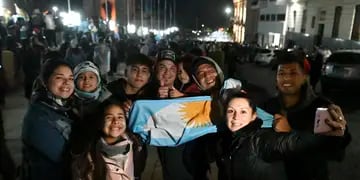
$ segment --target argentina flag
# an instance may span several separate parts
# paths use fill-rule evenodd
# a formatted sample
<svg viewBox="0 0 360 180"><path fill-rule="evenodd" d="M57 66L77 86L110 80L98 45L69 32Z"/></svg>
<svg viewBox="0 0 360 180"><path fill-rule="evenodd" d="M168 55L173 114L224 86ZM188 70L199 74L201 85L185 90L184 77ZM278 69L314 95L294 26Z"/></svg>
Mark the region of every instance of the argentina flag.
<svg viewBox="0 0 360 180"><path fill-rule="evenodd" d="M210 117L211 107L211 96L197 96L195 97L189 97L173 99L155 100L139 100L134 103L129 115L129 127L134 133L138 134L142 137L143 141L151 145L158 146L176 146L190 141L207 134L217 132L217 127L212 122ZM259 109L257 111L259 119L260 118L264 120L263 127L271 127L273 119L273 116Z"/></svg>

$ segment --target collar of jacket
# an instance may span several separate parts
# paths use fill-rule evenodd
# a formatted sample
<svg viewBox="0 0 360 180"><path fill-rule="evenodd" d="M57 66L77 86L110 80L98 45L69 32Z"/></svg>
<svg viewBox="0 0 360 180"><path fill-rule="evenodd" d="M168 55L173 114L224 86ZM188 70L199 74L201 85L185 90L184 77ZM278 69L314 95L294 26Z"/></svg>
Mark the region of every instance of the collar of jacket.
<svg viewBox="0 0 360 180"><path fill-rule="evenodd" d="M312 88L309 84L310 83L305 83L301 88L301 96L298 103L295 105L291 107L286 108L282 99L282 97L280 93L278 97L281 105L281 108L287 112L288 111L297 111L309 106L318 96L315 93Z"/></svg>
<svg viewBox="0 0 360 180"><path fill-rule="evenodd" d="M145 95L147 89L149 88L151 83L155 83L156 85L156 87L158 83L153 81L150 79L149 78L149 82L147 82L144 86L139 89L137 93L133 94L126 94L125 88L126 88L127 83L128 83L126 79L122 78L121 77L120 82L122 87L121 88L123 89L119 90L121 89L117 90L124 95L125 95L126 99L128 99L128 97L128 96L135 95L136 95L137 98L140 97L144 96L144 93ZM137 99L129 99L130 100L134 101Z"/></svg>
<svg viewBox="0 0 360 180"><path fill-rule="evenodd" d="M82 97L81 97L76 94L75 95L77 99L82 103L80 104L90 104L94 102L95 101L102 102L111 96L112 94L106 87L102 86L99 89L99 93L97 97L90 98Z"/></svg>
<svg viewBox="0 0 360 180"><path fill-rule="evenodd" d="M127 136L124 137L126 138L119 138L119 140L113 144L107 144L103 138L100 138L97 144L97 146L103 154L105 156L109 158L113 157L119 154L127 154L130 150L131 141L129 140Z"/></svg>
<svg viewBox="0 0 360 180"><path fill-rule="evenodd" d="M245 137L250 136L252 132L256 131L257 129L261 128L262 122L263 121L258 118L255 119L255 120L250 123L246 126L233 133L234 140L235 139L237 139L241 137Z"/></svg>
<svg viewBox="0 0 360 180"><path fill-rule="evenodd" d="M41 103L50 108L56 111L61 113L65 113L71 109L70 104L69 106L68 100L57 98L51 93L48 91L44 89L41 89L33 94L31 98L31 103L37 103L37 102Z"/></svg>
<svg viewBox="0 0 360 180"><path fill-rule="evenodd" d="M233 153L242 146L243 142L248 139L251 135L257 131L257 129L260 129L262 124L262 120L261 120L258 118L246 126L237 131L232 134L232 139L231 143L229 147L230 149L229 154L231 157Z"/></svg>

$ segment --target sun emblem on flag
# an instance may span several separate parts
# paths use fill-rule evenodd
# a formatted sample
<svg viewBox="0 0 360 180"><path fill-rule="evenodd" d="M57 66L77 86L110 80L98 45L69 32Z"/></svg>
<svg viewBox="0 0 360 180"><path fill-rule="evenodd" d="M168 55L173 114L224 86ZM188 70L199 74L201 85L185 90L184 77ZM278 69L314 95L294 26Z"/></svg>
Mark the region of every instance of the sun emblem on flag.
<svg viewBox="0 0 360 180"><path fill-rule="evenodd" d="M194 128L199 127L203 127L208 125L211 124L210 116L211 106L211 101L196 101L192 102L189 102L181 103L181 107L179 111L181 114L182 118L186 123L188 127L192 127Z"/></svg>

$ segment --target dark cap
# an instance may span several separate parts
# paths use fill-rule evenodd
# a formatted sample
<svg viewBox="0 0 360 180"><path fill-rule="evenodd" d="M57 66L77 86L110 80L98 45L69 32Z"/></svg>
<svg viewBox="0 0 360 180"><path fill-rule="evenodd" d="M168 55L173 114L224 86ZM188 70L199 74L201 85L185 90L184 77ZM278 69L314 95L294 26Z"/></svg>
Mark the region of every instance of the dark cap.
<svg viewBox="0 0 360 180"><path fill-rule="evenodd" d="M298 50L290 51L286 51L284 50L277 53L275 61L275 65L279 66L279 65L295 63L299 64L300 68L306 73L309 73L310 69L310 65L305 56L304 53Z"/></svg>
<svg viewBox="0 0 360 180"><path fill-rule="evenodd" d="M140 53L136 53L138 54L133 54L129 56L126 60L126 65L129 66L137 64L142 65L148 66L151 70L152 68L154 63L152 59L145 55Z"/></svg>
<svg viewBox="0 0 360 180"><path fill-rule="evenodd" d="M158 55L158 62L164 60L169 60L174 62L175 64L176 62L176 55L174 51L168 49L166 50L159 51L161 52Z"/></svg>

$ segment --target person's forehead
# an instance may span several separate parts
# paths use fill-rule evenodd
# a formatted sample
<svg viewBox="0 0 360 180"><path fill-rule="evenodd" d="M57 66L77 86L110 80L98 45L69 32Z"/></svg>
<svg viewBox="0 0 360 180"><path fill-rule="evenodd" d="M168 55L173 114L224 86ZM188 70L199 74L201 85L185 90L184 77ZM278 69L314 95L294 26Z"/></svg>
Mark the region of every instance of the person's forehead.
<svg viewBox="0 0 360 180"><path fill-rule="evenodd" d="M174 62L170 60L162 60L158 62L158 66L168 66L166 67L176 66Z"/></svg>
<svg viewBox="0 0 360 180"><path fill-rule="evenodd" d="M149 67L147 65L143 64L135 64L128 66L131 68L145 68L149 69Z"/></svg>
<svg viewBox="0 0 360 180"><path fill-rule="evenodd" d="M55 75L67 73L71 73L72 75L72 71L69 67L65 66L57 66L59 67L55 68L52 74Z"/></svg>
<svg viewBox="0 0 360 180"><path fill-rule="evenodd" d="M213 65L209 64L203 64L199 65L197 69L198 69L198 71L209 69L215 69L215 67Z"/></svg>
<svg viewBox="0 0 360 180"><path fill-rule="evenodd" d="M119 106L114 104L112 105L111 105L107 107L106 106L105 112L108 112L106 113L110 112L114 112L114 111L119 113L123 113L123 109Z"/></svg>
<svg viewBox="0 0 360 180"><path fill-rule="evenodd" d="M299 70L301 69L299 64L294 62L295 63L281 64L278 66L278 70Z"/></svg>
<svg viewBox="0 0 360 180"><path fill-rule="evenodd" d="M86 71L84 72L83 72L79 75L96 75L94 72L90 71Z"/></svg>
<svg viewBox="0 0 360 180"><path fill-rule="evenodd" d="M229 103L229 106L241 108L250 108L249 103L249 101L247 99L238 97L237 98L233 98Z"/></svg>

